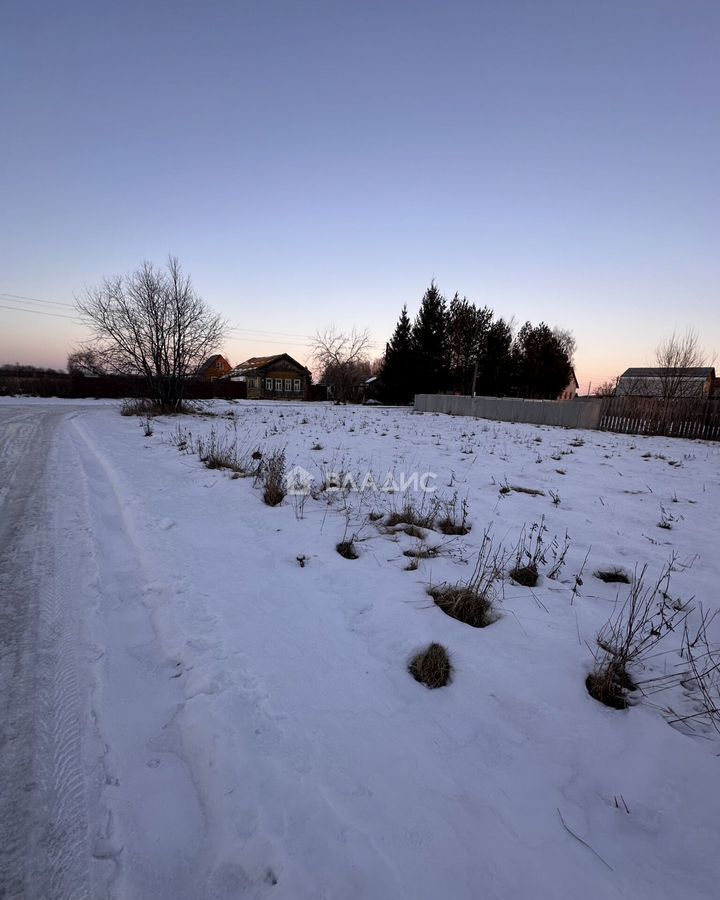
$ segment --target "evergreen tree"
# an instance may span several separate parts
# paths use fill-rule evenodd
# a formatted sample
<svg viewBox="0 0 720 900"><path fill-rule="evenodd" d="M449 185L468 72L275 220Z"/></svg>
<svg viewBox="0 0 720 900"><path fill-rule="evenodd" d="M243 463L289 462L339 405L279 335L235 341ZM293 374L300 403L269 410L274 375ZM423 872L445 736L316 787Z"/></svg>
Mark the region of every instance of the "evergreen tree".
<svg viewBox="0 0 720 900"><path fill-rule="evenodd" d="M447 328L447 303L433 281L423 297L420 308L412 328L412 336L415 353L416 367L416 393L437 393L447 389L449 381L449 370Z"/></svg>
<svg viewBox="0 0 720 900"><path fill-rule="evenodd" d="M404 305L392 337L386 348L381 375L384 395L386 402L404 404L411 403L415 392L415 378L416 374L414 346L412 336L412 327L407 311L408 306Z"/></svg>
<svg viewBox="0 0 720 900"><path fill-rule="evenodd" d="M493 321L493 312L486 307L483 311L487 316L487 320L483 335L483 341L479 356L478 373L475 394L483 396L505 396L510 393L512 384L512 330L510 324L502 318Z"/></svg>
<svg viewBox="0 0 720 900"><path fill-rule="evenodd" d="M481 362L486 350L487 337L492 318L492 311L487 307L480 309L466 298L460 299L457 293L448 307L448 321L447 325L451 389L463 394L471 394L476 382Z"/></svg>
<svg viewBox="0 0 720 900"><path fill-rule="evenodd" d="M461 300L457 292L447 308L447 330L448 360L450 379L449 388L465 395L470 392L475 361L477 357L477 343L475 331L477 309L464 296Z"/></svg>
<svg viewBox="0 0 720 900"><path fill-rule="evenodd" d="M518 396L537 399L556 399L569 382L571 375L571 363L567 353L557 335L543 322L534 328L530 322L526 322L517 334L512 350L514 382L514 393Z"/></svg>

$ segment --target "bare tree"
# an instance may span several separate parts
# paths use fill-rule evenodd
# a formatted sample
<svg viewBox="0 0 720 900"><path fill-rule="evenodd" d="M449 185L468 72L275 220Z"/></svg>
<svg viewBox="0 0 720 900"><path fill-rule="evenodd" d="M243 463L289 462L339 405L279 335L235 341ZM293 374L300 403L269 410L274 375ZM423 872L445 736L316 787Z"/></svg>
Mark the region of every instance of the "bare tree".
<svg viewBox="0 0 720 900"><path fill-rule="evenodd" d="M665 400L671 400L689 395L698 396L697 381L687 382L687 369L708 367L707 357L700 345L698 333L689 327L683 335L675 332L658 345L655 352L655 364L661 370L658 374L660 396Z"/></svg>
<svg viewBox="0 0 720 900"><path fill-rule="evenodd" d="M146 261L132 274L105 279L99 287L87 289L82 297L76 299L77 308L91 329L93 337L84 350L92 350L105 371L121 374L140 375L145 379L148 396L163 411L177 411L182 402L186 380L212 352L216 352L225 335L227 323L206 304L194 290L189 276L184 275L177 258L169 256L166 269L159 269Z"/></svg>
<svg viewBox="0 0 720 900"><path fill-rule="evenodd" d="M571 331L567 329L562 329L556 326L553 330L553 334L572 365L574 361L574 357L577 347L577 343L576 339Z"/></svg>
<svg viewBox="0 0 720 900"><path fill-rule="evenodd" d="M336 399L341 402L346 402L351 399L354 387L363 376L367 379L370 369L368 356L372 345L368 329L360 331L354 328L348 333L339 332L334 325L322 331L318 331L311 340L314 361L322 373L322 380L332 389Z"/></svg>
<svg viewBox="0 0 720 900"><path fill-rule="evenodd" d="M91 349L85 348L70 353L67 360L67 370L69 374L85 374L89 373L95 375L103 374L102 367L95 351Z"/></svg>
<svg viewBox="0 0 720 900"><path fill-rule="evenodd" d="M615 376L615 377L604 382L597 386L594 392L594 396L599 397L611 397L615 396L619 380L619 376Z"/></svg>

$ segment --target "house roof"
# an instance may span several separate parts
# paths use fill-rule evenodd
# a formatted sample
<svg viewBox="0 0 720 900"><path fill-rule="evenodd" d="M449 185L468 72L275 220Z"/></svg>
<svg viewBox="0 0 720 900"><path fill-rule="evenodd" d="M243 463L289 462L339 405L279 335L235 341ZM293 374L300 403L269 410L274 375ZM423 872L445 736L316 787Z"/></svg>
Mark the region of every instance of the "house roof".
<svg viewBox="0 0 720 900"><path fill-rule="evenodd" d="M237 370L241 370L245 371L255 369L263 368L286 355L287 354L276 354L276 355L261 357L253 357L239 364L234 368Z"/></svg>
<svg viewBox="0 0 720 900"><path fill-rule="evenodd" d="M704 379L715 377L715 371L714 367L692 367L680 368L644 367L637 367L635 368L629 368L619 377L624 378L647 378L668 376Z"/></svg>
<svg viewBox="0 0 720 900"><path fill-rule="evenodd" d="M577 379L574 367L572 367L571 370L571 378L575 385L575 389L579 389L579 383Z"/></svg>
<svg viewBox="0 0 720 900"><path fill-rule="evenodd" d="M197 370L195 374L197 375L201 375L205 373L215 366L215 363L219 360L225 358L220 354L214 354L207 359Z"/></svg>
<svg viewBox="0 0 720 900"><path fill-rule="evenodd" d="M261 357L252 357L236 366L227 376L230 377L262 370L268 367L277 361L285 359L289 361L299 368L307 372L307 368L286 353L282 353L269 356Z"/></svg>

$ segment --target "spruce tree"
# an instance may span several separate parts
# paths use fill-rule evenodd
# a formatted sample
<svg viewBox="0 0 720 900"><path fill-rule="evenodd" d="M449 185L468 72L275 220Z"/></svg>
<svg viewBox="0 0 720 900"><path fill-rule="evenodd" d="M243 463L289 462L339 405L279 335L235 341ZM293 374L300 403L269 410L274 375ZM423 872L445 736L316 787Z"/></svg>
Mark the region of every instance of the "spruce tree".
<svg viewBox="0 0 720 900"><path fill-rule="evenodd" d="M412 328L412 335L417 369L415 393L437 393L447 389L449 382L449 366L447 332L447 306L444 298L433 281L423 297L420 308Z"/></svg>
<svg viewBox="0 0 720 900"><path fill-rule="evenodd" d="M518 396L539 399L556 399L569 382L571 375L571 362L560 340L544 322L534 327L527 321L519 331L513 345L513 365L515 380L514 393Z"/></svg>
<svg viewBox="0 0 720 900"><path fill-rule="evenodd" d="M391 339L387 345L381 376L386 402L404 404L411 402L415 392L415 355L412 337L412 327L407 311L408 306L404 305Z"/></svg>
<svg viewBox="0 0 720 900"><path fill-rule="evenodd" d="M479 356L478 375L475 394L487 396L506 396L511 393L513 372L512 367L512 331L510 326L502 317L492 322L492 312L486 307L483 312L489 313L486 323L481 350Z"/></svg>

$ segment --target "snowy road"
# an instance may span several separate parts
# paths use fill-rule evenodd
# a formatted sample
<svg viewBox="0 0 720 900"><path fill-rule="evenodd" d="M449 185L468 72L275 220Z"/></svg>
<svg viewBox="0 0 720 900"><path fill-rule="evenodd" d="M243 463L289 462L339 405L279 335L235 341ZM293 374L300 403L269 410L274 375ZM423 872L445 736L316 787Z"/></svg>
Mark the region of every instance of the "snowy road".
<svg viewBox="0 0 720 900"><path fill-rule="evenodd" d="M174 740L172 721L181 699L180 688L161 660L147 605L142 601L149 576L125 527L124 512L108 472L79 422L98 413L94 407L35 404L0 408L0 600L2 740L2 789L0 793L0 897L57 900L118 896L140 898L204 896L191 877L191 862L201 842L203 820L194 787ZM124 820L125 834L116 828L116 816ZM123 872L123 860L130 857L132 870ZM102 596L102 615L94 615Z"/></svg>
<svg viewBox="0 0 720 900"><path fill-rule="evenodd" d="M55 534L62 524L57 506L58 488L48 477L48 467L59 425L79 411L66 407L0 407L0 669L2 724L2 790L0 794L0 897L89 897L86 799L82 766L83 698L78 690L77 609L73 604L73 569L56 552Z"/></svg>

